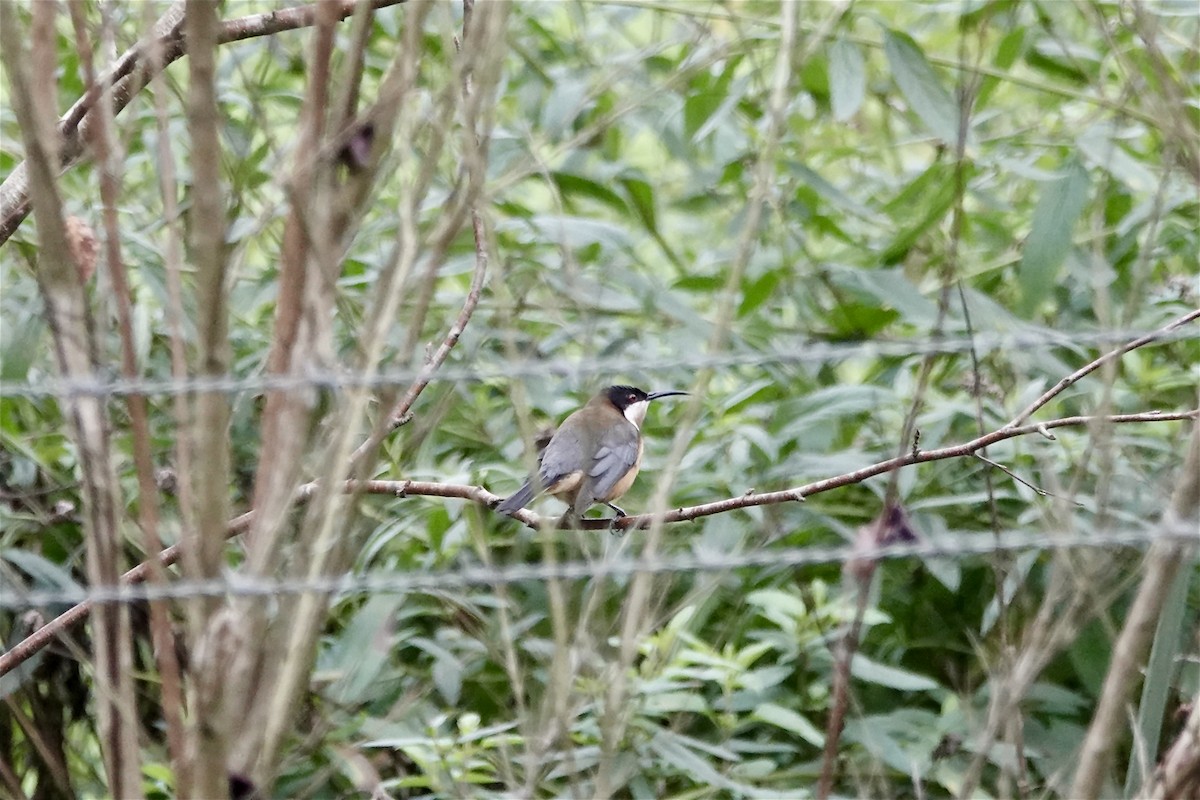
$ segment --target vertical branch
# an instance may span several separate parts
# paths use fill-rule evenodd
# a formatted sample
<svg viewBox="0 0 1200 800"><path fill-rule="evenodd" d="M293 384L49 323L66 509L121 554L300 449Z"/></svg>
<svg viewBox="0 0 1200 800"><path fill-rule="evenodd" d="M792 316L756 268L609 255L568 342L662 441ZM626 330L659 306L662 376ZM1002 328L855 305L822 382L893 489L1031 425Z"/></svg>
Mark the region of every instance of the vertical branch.
<svg viewBox="0 0 1200 800"><path fill-rule="evenodd" d="M324 283L331 243L319 244L314 234L331 235L317 224L318 208L331 199L329 181L318 155L325 137L335 22L339 19L335 3L319 4L312 37L309 75L287 191L291 202L283 237L274 333L266 369L272 375L302 374L318 357L329 327L321 312L330 308L334 297L318 298ZM232 755L235 768L257 785L269 787L275 752L271 744L283 736L267 731L264 709L283 689L276 674L288 668L277 638L289 633L269 630L265 610L251 599L238 599L223 632L233 637L229 681L223 690L230 705L237 703L239 716L246 722L237 733L237 746ZM262 436L254 485L254 515L250 526L246 570L255 575L272 574L283 557L279 546L285 522L290 511L314 405L309 391L284 388L268 392L261 425ZM292 606L305 598L285 601ZM290 618L290 608L282 614Z"/></svg>
<svg viewBox="0 0 1200 800"><path fill-rule="evenodd" d="M168 89L162 71L166 63L162 40L153 38L146 58L151 72L157 136L157 164L166 240L164 251L166 298L165 318L168 326L171 373L173 379L183 382L189 377L184 323L186 316L183 299L183 234L180 228L180 213L177 200L178 187L167 103ZM190 397L180 391L172 397L175 430L181 433L174 438L173 465L177 475L178 509L182 522L183 540L193 540L196 534L193 513L196 506L192 493L192 469L191 438L193 411ZM148 3L145 8L148 13L153 9Z"/></svg>
<svg viewBox="0 0 1200 800"><path fill-rule="evenodd" d="M321 4L313 37L308 84L294 154L294 161L287 189L291 204L283 236L273 340L267 360L267 373L277 376L300 373L313 355L301 340L312 332L303 330L307 304L313 297L311 282L319 280L310 261L313 256L313 190L318 181L318 154L325 131L333 40L334 8L332 3ZM300 454L306 439L307 421L312 407L305 392L283 389L268 391L261 426L260 460L255 474L253 503L256 513L248 538L248 565L255 573L266 573L274 556L280 527L291 504L292 487L298 482Z"/></svg>
<svg viewBox="0 0 1200 800"><path fill-rule="evenodd" d="M191 260L196 272L198 371L201 376L224 377L228 373L230 360L224 242L226 226L220 171L221 148L218 131L220 119L215 86L215 54L218 25L215 5L205 0L190 0L186 10L189 78L187 117L192 143L192 189ZM229 453L225 437L229 419L228 401L222 392L213 391L198 392L193 443L198 468L194 475L195 517L197 525L195 547L189 547L192 577L210 577L216 574L221 558L224 524L228 517Z"/></svg>
<svg viewBox="0 0 1200 800"><path fill-rule="evenodd" d="M89 128L91 144L100 168L99 179L105 237L105 258L113 290L121 349L121 369L124 377L135 380L139 375L133 331L132 294L121 252L117 211L122 159L115 139L112 106L103 103L96 124ZM161 683L162 708L166 722L169 751L177 772L183 765L183 730L180 674L167 603L157 599L149 603L151 635ZM158 530L159 512L146 399L144 395L130 393L125 397L131 425L134 462L138 486L138 523L143 536L143 552L157 554L163 547ZM71 0L69 9L76 39L76 48L89 92L100 91L87 34L83 7L80 0ZM164 583L165 569L152 557L149 582ZM111 19L106 12L103 23L104 40L111 41Z"/></svg>
<svg viewBox="0 0 1200 800"><path fill-rule="evenodd" d="M34 4L31 55L28 61L19 20L11 0L0 1L0 55L9 74L12 100L26 149L32 209L38 221L38 276L61 375L70 381L99 379L92 322L81 275L86 265L75 260L68 246L68 234L57 184L58 136L55 128L57 83L53 80L56 62L55 3ZM121 605L106 605L96 610L92 636L101 749L109 782L107 789L114 797L141 797L137 718L133 684L128 609ZM66 398L64 412L77 453L84 504L87 578L93 587L116 586L121 574L119 512L124 507L112 462L109 421L102 401L96 397L74 396ZM34 94L30 68L41 70Z"/></svg>
<svg viewBox="0 0 1200 800"><path fill-rule="evenodd" d="M192 144L192 190L191 259L196 275L197 315L197 371L201 376L222 377L228 373L231 358L228 337L224 202L220 173L219 112L216 99L215 60L218 30L217 5L206 0L187 0L185 32L188 58L187 122ZM184 551L184 571L196 580L217 576L221 564L225 525L229 515L230 454L227 440L230 412L227 398L220 391L201 391L195 399L194 427L181 435L189 435L195 459L185 476L195 506L191 513L195 525ZM214 598L200 598L189 605L189 618L196 658L196 708L204 712L193 719L190 729L190 784L181 793L199 797L222 797L227 790L225 774L228 717L215 701L223 677L218 666L205 658L214 649L205 645L200 636L218 605Z"/></svg>

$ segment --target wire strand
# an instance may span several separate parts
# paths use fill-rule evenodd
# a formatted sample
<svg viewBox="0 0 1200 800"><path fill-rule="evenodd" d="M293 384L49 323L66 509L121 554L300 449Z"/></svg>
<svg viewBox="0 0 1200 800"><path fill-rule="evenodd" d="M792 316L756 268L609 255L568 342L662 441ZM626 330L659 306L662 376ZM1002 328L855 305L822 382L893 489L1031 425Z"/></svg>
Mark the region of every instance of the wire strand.
<svg viewBox="0 0 1200 800"><path fill-rule="evenodd" d="M313 579L262 579L231 573L226 579L101 587L71 587L4 592L0 597L0 609L23 610L86 602L99 604L207 597L273 597L314 593L332 595L391 594L555 580L579 580L603 577L626 577L638 573L719 572L745 568L788 568L846 563L855 560L966 558L1001 552L1130 547L1143 548L1155 543L1200 544L1200 533L1181 524L1165 532L1158 528L1137 532L1061 535L984 533L869 549L847 546L817 546L753 550L735 553L700 550L692 553L647 559L629 558L549 564L517 564L500 567L473 566L419 573L359 574Z"/></svg>
<svg viewBox="0 0 1200 800"><path fill-rule="evenodd" d="M429 382L441 384L491 380L555 376L578 379L594 376L698 369L807 364L854 358L895 357L964 353L975 347L982 353L993 350L1028 350L1034 348L1079 348L1117 344L1155 332L1151 330L1056 331L1046 330L1018 333L980 333L975 335L932 339L852 342L797 341L788 349L711 355L699 354L635 360L622 356L583 360L573 358L523 362L501 361L482 368L445 366ZM117 377L82 380L51 379L27 382L0 381L0 397L29 399L81 396L112 397L130 395L169 396L199 392L239 393L273 390L379 388L401 388L421 376L421 368L384 371L367 376L331 371L289 375L259 375L242 377L142 378L131 380ZM1187 328L1161 333L1158 343L1200 339L1200 332Z"/></svg>

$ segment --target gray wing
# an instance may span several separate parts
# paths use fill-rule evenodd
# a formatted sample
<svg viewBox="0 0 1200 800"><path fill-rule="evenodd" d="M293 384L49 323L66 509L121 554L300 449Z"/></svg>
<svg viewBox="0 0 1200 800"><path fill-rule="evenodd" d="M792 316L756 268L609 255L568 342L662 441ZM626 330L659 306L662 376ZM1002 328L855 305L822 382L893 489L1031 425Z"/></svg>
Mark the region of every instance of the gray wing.
<svg viewBox="0 0 1200 800"><path fill-rule="evenodd" d="M639 453L639 435L637 430L631 423L612 427L603 437L588 474L592 481L592 495L597 498L606 497L627 474L632 466L637 462Z"/></svg>
<svg viewBox="0 0 1200 800"><path fill-rule="evenodd" d="M551 486L571 473L581 469L580 456L584 448L575 425L566 424L571 420L567 420L558 430L542 454L538 472L538 476L541 490Z"/></svg>

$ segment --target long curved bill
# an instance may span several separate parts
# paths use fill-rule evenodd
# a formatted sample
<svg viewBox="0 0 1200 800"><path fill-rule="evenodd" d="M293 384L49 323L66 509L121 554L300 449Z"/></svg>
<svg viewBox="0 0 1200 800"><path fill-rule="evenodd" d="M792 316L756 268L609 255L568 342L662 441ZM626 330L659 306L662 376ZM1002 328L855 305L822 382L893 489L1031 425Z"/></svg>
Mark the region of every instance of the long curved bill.
<svg viewBox="0 0 1200 800"><path fill-rule="evenodd" d="M664 391L658 391L652 392L647 395L647 401L653 400L669 396L685 396L689 394L688 392L675 390L666 390Z"/></svg>

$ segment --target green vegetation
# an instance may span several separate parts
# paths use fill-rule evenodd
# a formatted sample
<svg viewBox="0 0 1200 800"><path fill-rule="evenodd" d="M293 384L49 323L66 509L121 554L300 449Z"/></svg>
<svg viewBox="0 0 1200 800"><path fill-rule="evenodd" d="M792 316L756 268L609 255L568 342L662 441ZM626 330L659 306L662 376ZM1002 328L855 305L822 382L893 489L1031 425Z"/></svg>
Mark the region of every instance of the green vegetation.
<svg viewBox="0 0 1200 800"><path fill-rule="evenodd" d="M1063 377L1197 309L1200 19L1193 4L968 0L928 2L476 2L465 36L461 4L410 2L329 22L332 57L325 71L312 23L215 46L215 115L204 106L190 51L137 92L109 129L115 191L107 193L95 144L56 181L64 214L90 227L100 253L84 288L50 253L63 224L34 211L0 249L0 642L8 651L98 582L99 500L115 503L111 570L131 568L163 544L204 540L208 550L167 570L168 582L226 581L207 603L183 598L105 606L100 623L73 626L0 678L0 795L17 797L204 796L245 779L270 797L806 798L822 795L877 798L1134 796L1175 739L1200 688L1199 569L1187 541L1200 501L1186 486L1200 359L1196 318L1108 362L1021 416ZM542 528L496 516L469 486L505 497L525 479L538 435L610 382L693 393L650 408L644 473L620 505L636 515L807 486L804 502L769 502L621 532L553 530L558 502L538 500ZM57 115L88 91L88 61L131 48L169 3L78 3L39 39L37 6L0 0L31 65L57 63ZM146 379L144 432L130 392L103 392L105 459L81 453L89 399L61 391L63 345L45 300L80 295L91 319L77 380ZM1158 588L1154 656L1136 647L1132 683L1098 762L1081 755L1135 597ZM8 223L15 169L30 156L19 92L44 90L6 56L0 99L0 211ZM959 445L1005 425L1093 418L819 490L807 485L893 458ZM130 301L126 326L104 243L117 230ZM428 381L395 431L384 422L427 364ZM109 713L136 735L123 784ZM271 502L246 534L223 545L226 519ZM914 537L918 554L870 562L863 550ZM352 473L343 465L375 425L383 443ZM128 659L122 677L95 665L98 639ZM214 393L163 389L204 375L231 378ZM355 493L321 492L349 476L390 481ZM239 20L275 5L227 1L220 19ZM292 361L278 362L286 318L300 319ZM904 508L903 530L873 528L890 502ZM640 556L665 565L636 575L620 565ZM1177 537L1156 561L1146 545L1163 532ZM448 354L437 352L457 319L469 320ZM459 487L444 498L402 480ZM203 130L219 133L219 157L205 154ZM1157 411L1171 418L1115 423L1114 418ZM297 590L340 579L333 593Z"/></svg>

